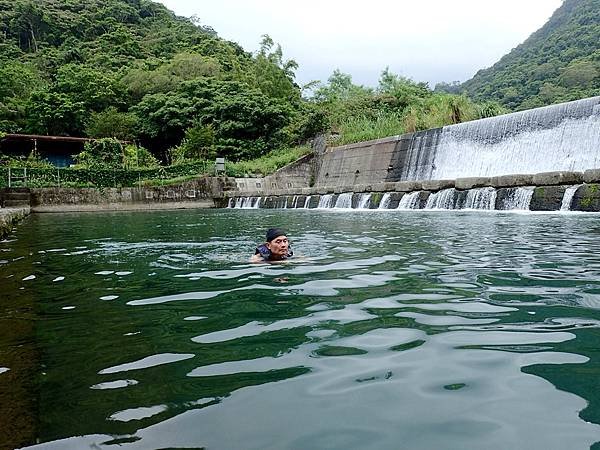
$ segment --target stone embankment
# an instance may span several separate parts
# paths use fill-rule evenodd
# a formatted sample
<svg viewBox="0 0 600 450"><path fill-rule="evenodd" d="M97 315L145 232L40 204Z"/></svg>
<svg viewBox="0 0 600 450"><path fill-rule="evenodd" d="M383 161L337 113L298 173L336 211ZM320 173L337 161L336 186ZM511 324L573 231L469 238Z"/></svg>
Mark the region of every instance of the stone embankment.
<svg viewBox="0 0 600 450"><path fill-rule="evenodd" d="M14 224L30 214L30 207L12 207L10 208L0 208L0 239L4 238L12 229Z"/></svg>
<svg viewBox="0 0 600 450"><path fill-rule="evenodd" d="M180 209L189 208L215 208L215 199L222 197L225 190L235 186L233 180L225 177L203 177L176 185L149 187L108 188L30 188L4 189L0 196L4 206L12 206L18 196L19 204L31 207L31 212L58 212L81 211L124 210Z"/></svg>
<svg viewBox="0 0 600 450"><path fill-rule="evenodd" d="M377 208L383 193L390 193L388 210L397 206L404 195L419 192L418 207L424 207L430 194L452 188L465 195L469 190L488 187L496 189L496 209L502 209L502 204L514 193L514 188L527 187L534 190L529 209L533 211L551 211L560 210L566 189L570 187L576 187L570 209L580 211L600 211L600 169L591 169L584 172L570 172L562 171L533 174L518 174L493 177L475 177L450 180L404 181L329 187L326 186L263 192L254 190L225 192L225 197L217 201L218 206L225 207L238 198L261 197L265 199L261 207L269 208L278 207L286 202L290 205L291 198L295 197L295 204L303 206L308 197L308 207L315 208L321 196L330 194L337 195L344 193L372 193L374 201L370 201L370 208Z"/></svg>

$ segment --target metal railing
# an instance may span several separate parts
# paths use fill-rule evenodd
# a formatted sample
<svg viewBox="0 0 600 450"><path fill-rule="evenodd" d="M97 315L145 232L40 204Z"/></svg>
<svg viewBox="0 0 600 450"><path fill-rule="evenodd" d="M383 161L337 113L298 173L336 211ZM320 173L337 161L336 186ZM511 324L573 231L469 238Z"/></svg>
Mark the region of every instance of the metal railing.
<svg viewBox="0 0 600 450"><path fill-rule="evenodd" d="M22 182L24 186L27 186L27 168L14 168L8 167L8 187L10 188L14 186L15 182ZM17 174L14 174L16 170ZM18 174L20 170L20 175Z"/></svg>
<svg viewBox="0 0 600 450"><path fill-rule="evenodd" d="M198 177L215 173L215 163L201 162L174 166L161 166L156 168L142 169L114 169L110 168L102 169L47 168L15 167L0 167L0 188L5 187L11 188L20 187L82 187L86 186L97 187L140 187L148 180L165 180L183 177Z"/></svg>

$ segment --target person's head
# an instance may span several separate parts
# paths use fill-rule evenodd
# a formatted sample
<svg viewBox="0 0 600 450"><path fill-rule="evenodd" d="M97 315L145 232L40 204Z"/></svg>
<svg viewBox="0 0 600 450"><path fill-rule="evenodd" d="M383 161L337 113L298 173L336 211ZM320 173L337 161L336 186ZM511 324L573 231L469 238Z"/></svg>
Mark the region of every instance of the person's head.
<svg viewBox="0 0 600 450"><path fill-rule="evenodd" d="M287 237L285 231L279 228L271 228L267 230L266 237L266 245L275 259L276 258L283 258L287 256L289 247L289 242Z"/></svg>

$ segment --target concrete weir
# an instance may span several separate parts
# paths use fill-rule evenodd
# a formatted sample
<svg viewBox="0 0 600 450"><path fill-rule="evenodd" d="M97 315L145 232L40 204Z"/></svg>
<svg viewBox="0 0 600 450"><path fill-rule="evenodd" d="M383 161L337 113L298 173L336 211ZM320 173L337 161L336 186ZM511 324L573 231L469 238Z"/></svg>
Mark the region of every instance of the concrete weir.
<svg viewBox="0 0 600 450"><path fill-rule="evenodd" d="M438 181L382 183L370 186L368 190L361 188L355 191L332 188L311 188L300 193L286 192L282 195L272 195L262 196L257 193L235 193L220 200L220 207L252 209L260 208L311 209L316 208L327 209L331 208L346 209L462 209L507 210L556 211L564 210L583 211L600 211L600 171L591 170L584 172L550 172L530 175L520 174L486 178L480 177ZM532 180L539 182L534 184Z"/></svg>
<svg viewBox="0 0 600 450"><path fill-rule="evenodd" d="M395 198L411 195L397 204L401 207L433 209L446 208L564 210L599 211L600 207L596 192L600 177L600 96L586 99L429 130L316 151L312 182L300 187L296 176L293 187L281 189L267 177L253 183L252 179L237 183L239 190L225 193L226 198L217 206L244 207L248 203L238 199L254 198L253 207L279 207L303 204L302 199L310 196L309 208L315 196L337 196L349 193L371 193L373 200L369 202L369 208L395 209ZM381 193L390 193L386 198L386 208L375 206ZM285 178L285 167L274 176L279 181Z"/></svg>

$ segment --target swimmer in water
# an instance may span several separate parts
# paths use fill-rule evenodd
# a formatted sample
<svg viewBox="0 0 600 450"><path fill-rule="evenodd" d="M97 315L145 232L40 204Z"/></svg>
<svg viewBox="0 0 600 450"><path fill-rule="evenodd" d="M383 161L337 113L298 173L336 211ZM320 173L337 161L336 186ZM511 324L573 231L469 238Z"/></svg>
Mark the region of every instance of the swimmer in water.
<svg viewBox="0 0 600 450"><path fill-rule="evenodd" d="M289 241L284 230L277 228L269 228L266 233L266 242L260 245L256 248L255 253L250 259L250 262L276 262L283 261L293 256L293 253L289 246Z"/></svg>

